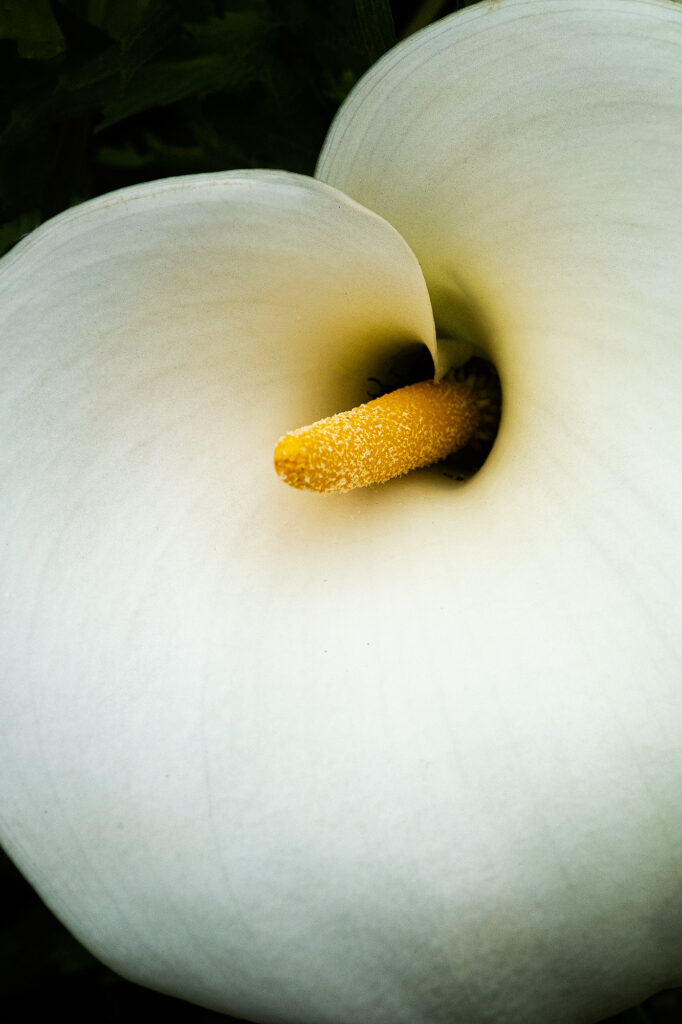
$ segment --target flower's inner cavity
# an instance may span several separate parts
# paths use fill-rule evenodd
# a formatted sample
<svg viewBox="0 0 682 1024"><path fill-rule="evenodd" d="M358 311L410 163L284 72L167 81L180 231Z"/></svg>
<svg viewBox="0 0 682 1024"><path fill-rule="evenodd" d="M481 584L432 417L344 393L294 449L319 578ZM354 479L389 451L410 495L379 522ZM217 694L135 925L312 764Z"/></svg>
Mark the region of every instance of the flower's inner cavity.
<svg viewBox="0 0 682 1024"><path fill-rule="evenodd" d="M374 375L367 378L365 393L361 400L368 401L408 385L433 378L434 370L432 357L425 345L416 343L402 347L383 360L373 372Z"/></svg>
<svg viewBox="0 0 682 1024"><path fill-rule="evenodd" d="M281 479L296 489L331 494L384 483L417 469L439 465L440 473L462 481L478 469L490 450L498 427L500 404L499 380L493 368L485 360L475 359L435 380L427 373L423 355L410 348L367 379L370 391L366 401L354 407L294 430L280 439L275 448L274 467Z"/></svg>
<svg viewBox="0 0 682 1024"><path fill-rule="evenodd" d="M435 473L460 481L467 480L480 469L487 459L496 439L500 423L502 400L500 381L494 365L489 361L480 357L473 357L452 373L460 382L474 375L482 388L478 402L480 413L480 425L469 443L433 466L421 471ZM366 383L364 400L368 401L410 384L433 378L433 362L430 354L424 345L414 344L403 347L383 361Z"/></svg>

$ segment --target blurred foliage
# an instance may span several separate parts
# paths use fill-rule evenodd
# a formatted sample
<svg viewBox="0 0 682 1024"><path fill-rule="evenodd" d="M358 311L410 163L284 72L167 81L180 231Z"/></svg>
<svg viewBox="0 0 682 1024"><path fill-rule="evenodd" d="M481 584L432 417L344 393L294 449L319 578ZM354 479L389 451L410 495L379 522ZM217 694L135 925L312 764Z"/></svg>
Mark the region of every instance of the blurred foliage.
<svg viewBox="0 0 682 1024"><path fill-rule="evenodd" d="M47 218L80 201L133 183L180 174L253 167L272 167L312 174L321 144L337 107L363 72L401 36L435 17L468 5L472 0L263 0L0 0L0 253Z"/></svg>
<svg viewBox="0 0 682 1024"><path fill-rule="evenodd" d="M87 198L135 183L171 175L245 167L276 167L310 174L334 112L363 72L397 40L445 14L469 5L473 0L133 0L0 0L0 253L51 215ZM60 925L0 852L0 1019L7 1024L31 1024L63 1016L73 1024L150 1020L196 1024L225 1022L229 1019L125 983L97 962ZM664 993L613 1020L612 1024L677 1024L682 1018L680 993Z"/></svg>
<svg viewBox="0 0 682 1024"><path fill-rule="evenodd" d="M360 75L396 40L389 0L382 0L170 0L0 0L0 214L3 248L46 218L83 199L139 181L185 173L262 166L310 172L335 109Z"/></svg>

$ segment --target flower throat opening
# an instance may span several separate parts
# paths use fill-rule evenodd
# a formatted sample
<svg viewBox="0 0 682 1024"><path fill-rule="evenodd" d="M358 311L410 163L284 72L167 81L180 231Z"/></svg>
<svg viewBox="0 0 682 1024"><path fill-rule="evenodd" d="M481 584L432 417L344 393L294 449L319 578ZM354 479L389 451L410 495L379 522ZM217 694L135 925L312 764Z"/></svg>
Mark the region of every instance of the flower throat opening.
<svg viewBox="0 0 682 1024"><path fill-rule="evenodd" d="M368 402L289 433L278 441L274 455L275 470L281 478L295 488L323 493L338 493L386 482L412 470L429 467L459 482L470 477L483 465L493 445L498 430L501 408L500 380L492 364L480 358L472 358L437 382L433 380L431 357L421 345L404 349L366 381Z"/></svg>

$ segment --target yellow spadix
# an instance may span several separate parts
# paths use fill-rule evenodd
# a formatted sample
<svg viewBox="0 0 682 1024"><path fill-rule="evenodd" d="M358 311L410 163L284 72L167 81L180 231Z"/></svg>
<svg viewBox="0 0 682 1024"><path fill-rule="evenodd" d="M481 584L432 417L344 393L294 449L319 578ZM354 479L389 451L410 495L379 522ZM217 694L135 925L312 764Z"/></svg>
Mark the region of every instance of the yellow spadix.
<svg viewBox="0 0 682 1024"><path fill-rule="evenodd" d="M500 395L490 372L451 372L442 381L426 380L402 387L348 411L329 417L285 435L277 444L274 454L275 471L285 482L298 489L326 493L338 493L387 481L440 461L473 441L487 439L495 427Z"/></svg>

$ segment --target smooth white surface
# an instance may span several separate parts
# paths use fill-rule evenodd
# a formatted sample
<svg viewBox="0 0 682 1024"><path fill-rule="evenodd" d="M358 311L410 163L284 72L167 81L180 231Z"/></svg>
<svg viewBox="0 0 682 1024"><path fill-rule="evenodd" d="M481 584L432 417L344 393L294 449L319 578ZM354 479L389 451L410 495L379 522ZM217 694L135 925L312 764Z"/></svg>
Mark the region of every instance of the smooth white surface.
<svg viewBox="0 0 682 1024"><path fill-rule="evenodd" d="M484 470L463 488L433 471L339 498L292 492L273 475L271 449L282 432L354 402L387 353L415 338L434 346L431 315L419 266L392 228L324 186L289 176L252 173L157 183L90 203L44 227L2 265L2 417L2 694L0 796L3 841L48 902L95 952L128 977L243 1017L296 1024L417 1024L590 1021L682 979L680 827L679 413L675 398L680 367L679 220L681 13L666 3L504 1L480 6L421 34L377 66L340 115L318 172L391 220L411 243L424 269L440 327L475 323L474 339L493 350L506 386L502 434Z"/></svg>
<svg viewBox="0 0 682 1024"><path fill-rule="evenodd" d="M657 967L680 980L682 864L680 720L680 418L678 391L682 367L682 295L680 291L682 162L682 11L671 3L642 0L506 0L478 5L423 32L386 56L356 89L332 127L316 173L394 223L418 256L431 293L438 330L464 333L495 358L504 386L503 427L490 461L467 494L489 529L480 549L492 560L486 643L481 616L459 619L486 650L474 656L482 677L503 679L490 703L518 699L507 720L527 778L532 780L558 859L565 859L571 842L570 871L552 898L541 886L527 905L527 918L553 913L543 945L554 952L538 958L557 986L574 971L574 988L558 1011L551 1000L535 1007L539 1021L592 1008L588 995L628 989ZM658 819L658 857L647 852L640 812ZM535 1019L529 1006L494 1010L493 1020ZM653 907L667 889L670 909L661 914Z"/></svg>

